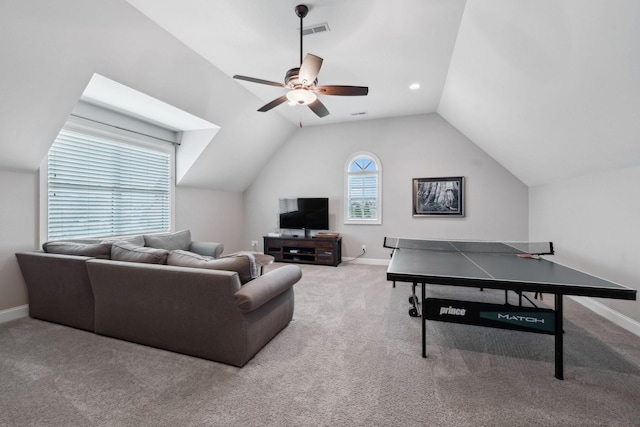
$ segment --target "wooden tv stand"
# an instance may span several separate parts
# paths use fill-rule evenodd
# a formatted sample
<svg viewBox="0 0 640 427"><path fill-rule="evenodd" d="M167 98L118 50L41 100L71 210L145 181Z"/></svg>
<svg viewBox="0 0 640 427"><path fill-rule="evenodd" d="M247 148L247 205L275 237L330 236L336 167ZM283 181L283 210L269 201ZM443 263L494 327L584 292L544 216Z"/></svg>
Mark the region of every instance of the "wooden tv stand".
<svg viewBox="0 0 640 427"><path fill-rule="evenodd" d="M312 264L338 266L341 261L341 237L329 239L310 237L298 237L286 236L276 237L264 236L264 253L273 256L276 262L306 263Z"/></svg>

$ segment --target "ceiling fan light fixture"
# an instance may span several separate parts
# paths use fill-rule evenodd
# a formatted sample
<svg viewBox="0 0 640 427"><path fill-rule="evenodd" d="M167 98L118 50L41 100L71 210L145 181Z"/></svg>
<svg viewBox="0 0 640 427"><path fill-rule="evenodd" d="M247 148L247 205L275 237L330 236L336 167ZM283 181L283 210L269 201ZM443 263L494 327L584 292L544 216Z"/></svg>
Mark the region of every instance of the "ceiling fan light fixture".
<svg viewBox="0 0 640 427"><path fill-rule="evenodd" d="M315 101L317 98L316 94L305 89L295 89L290 91L286 94L286 98L289 100L291 105L307 105Z"/></svg>
<svg viewBox="0 0 640 427"><path fill-rule="evenodd" d="M295 9L296 14L300 19L300 66L287 71L284 84L256 78L238 75L234 75L233 78L250 82L291 89L288 93L277 98L257 110L261 112L266 112L288 101L288 105L306 105L317 116L321 118L326 116L330 113L318 97L317 93L324 95L345 96L363 96L368 94L368 87L360 86L329 85L317 86L317 77L323 62L322 58L309 53L303 58L303 19L310 9L305 5L298 5Z"/></svg>

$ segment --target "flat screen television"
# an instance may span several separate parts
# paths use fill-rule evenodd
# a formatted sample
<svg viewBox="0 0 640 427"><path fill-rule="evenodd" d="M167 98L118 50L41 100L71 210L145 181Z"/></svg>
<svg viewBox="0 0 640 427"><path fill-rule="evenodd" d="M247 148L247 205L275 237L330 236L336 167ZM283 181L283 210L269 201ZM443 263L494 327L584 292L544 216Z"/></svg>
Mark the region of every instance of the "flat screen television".
<svg viewBox="0 0 640 427"><path fill-rule="evenodd" d="M279 198L279 228L284 229L324 230L329 230L329 219L328 198Z"/></svg>

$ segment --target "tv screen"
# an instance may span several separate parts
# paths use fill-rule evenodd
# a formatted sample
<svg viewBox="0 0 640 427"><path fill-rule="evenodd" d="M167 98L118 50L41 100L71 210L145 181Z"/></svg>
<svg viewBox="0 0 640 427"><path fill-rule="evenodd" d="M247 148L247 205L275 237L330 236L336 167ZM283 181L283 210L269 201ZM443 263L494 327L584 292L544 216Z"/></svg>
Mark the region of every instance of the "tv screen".
<svg viewBox="0 0 640 427"><path fill-rule="evenodd" d="M283 229L329 230L329 221L328 198L281 198L279 201L279 227Z"/></svg>

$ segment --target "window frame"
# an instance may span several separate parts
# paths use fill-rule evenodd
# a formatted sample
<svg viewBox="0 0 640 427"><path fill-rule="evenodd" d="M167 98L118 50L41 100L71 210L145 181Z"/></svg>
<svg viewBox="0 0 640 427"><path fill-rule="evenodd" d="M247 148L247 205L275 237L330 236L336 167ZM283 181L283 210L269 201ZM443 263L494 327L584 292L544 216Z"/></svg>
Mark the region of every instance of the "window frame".
<svg viewBox="0 0 640 427"><path fill-rule="evenodd" d="M374 154L370 152L362 151L352 154L346 161L344 172L344 207L343 211L344 217L344 224L349 225L362 225L366 224L373 225L378 225L382 224L382 165L380 159ZM349 181L349 176L360 175L375 175L377 179L377 190L376 199L377 205L376 210L377 214L376 218L350 218L350 200L349 196L350 192ZM375 163L376 167L375 172L351 172L350 169L353 162L361 158L367 158Z"/></svg>
<svg viewBox="0 0 640 427"><path fill-rule="evenodd" d="M100 138L111 139L120 144L127 144L139 147L143 149L160 151L169 155L169 228L165 231L171 231L175 229L175 162L176 150L174 144L142 134L134 130L128 130L92 120L71 115L61 130L66 129L76 132L84 132L95 135ZM47 241L49 233L48 226L49 217L48 180L48 167L49 151L48 149L39 169L39 177L40 189L39 193L40 205L40 227L39 239L41 244ZM120 236L107 236L98 235L94 236L87 236L87 238L118 237Z"/></svg>

